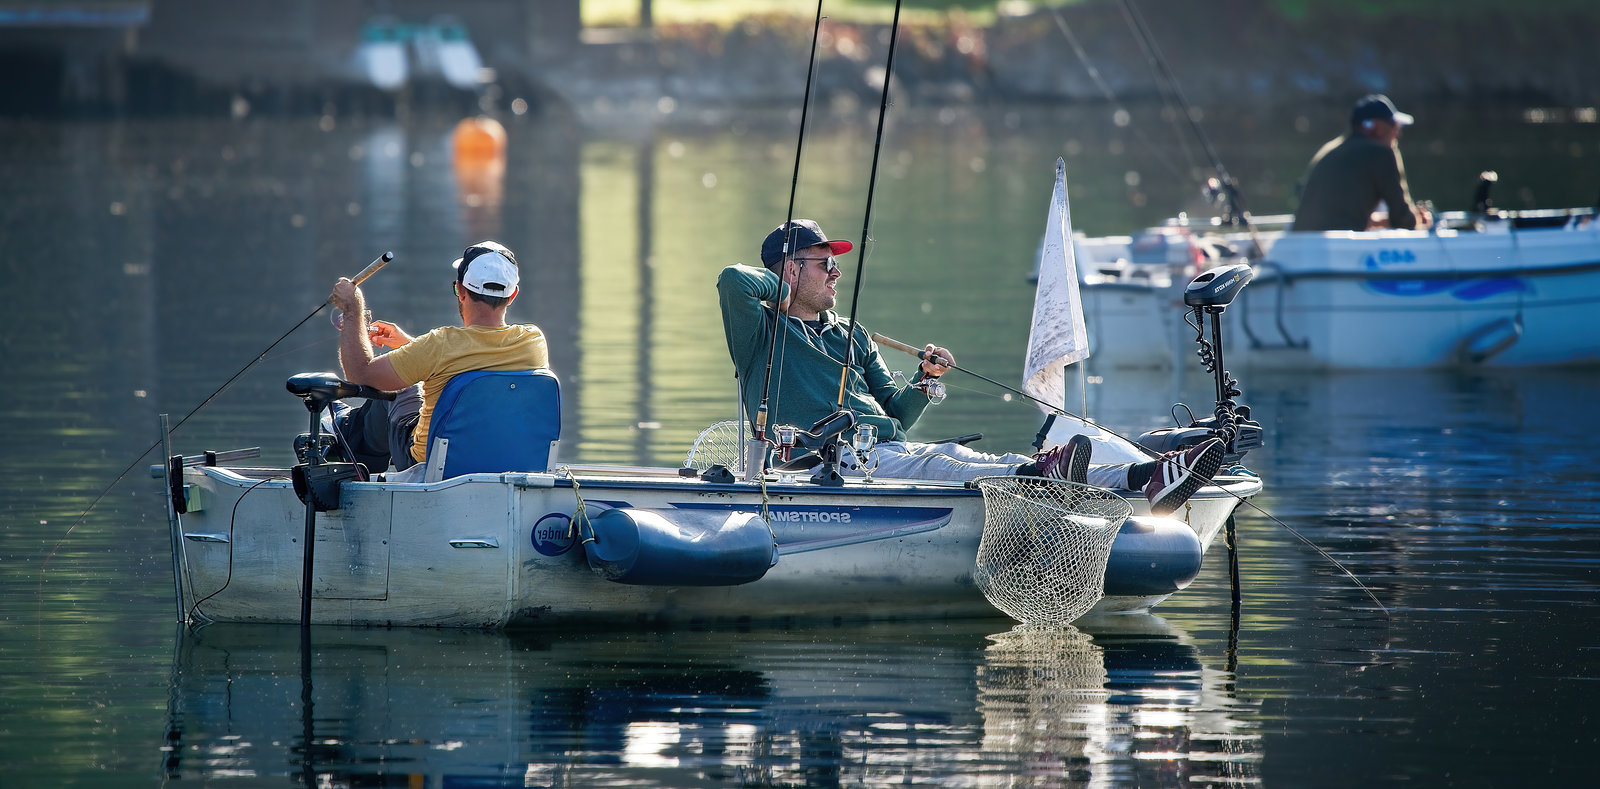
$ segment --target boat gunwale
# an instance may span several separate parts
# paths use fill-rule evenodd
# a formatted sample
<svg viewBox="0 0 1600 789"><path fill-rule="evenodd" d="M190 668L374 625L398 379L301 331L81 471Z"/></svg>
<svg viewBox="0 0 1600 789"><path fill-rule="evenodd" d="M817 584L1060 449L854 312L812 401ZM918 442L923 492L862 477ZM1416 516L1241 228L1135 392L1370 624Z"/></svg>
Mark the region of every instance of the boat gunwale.
<svg viewBox="0 0 1600 789"><path fill-rule="evenodd" d="M794 496L800 494L828 493L851 496L946 496L979 497L982 492L969 483L878 478L870 482L849 478L844 486L829 487L800 482L786 484L770 481L764 487L768 495ZM479 482L507 484L522 488L571 488L574 476L559 469L547 472L488 472L463 475L433 482L393 482L387 481L349 482L365 490L381 490L423 492ZM759 493L764 486L751 482L718 483L677 475L675 471L670 475L651 473L647 479L628 478L620 475L576 475L580 492L586 486L614 489L678 489L694 493ZM240 487L292 486L289 468L201 466L188 469L201 472L217 481ZM1255 496L1264 486L1258 475L1219 474L1207 485L1195 492L1191 499L1205 499ZM1125 489L1109 489L1125 498L1138 498L1141 494Z"/></svg>

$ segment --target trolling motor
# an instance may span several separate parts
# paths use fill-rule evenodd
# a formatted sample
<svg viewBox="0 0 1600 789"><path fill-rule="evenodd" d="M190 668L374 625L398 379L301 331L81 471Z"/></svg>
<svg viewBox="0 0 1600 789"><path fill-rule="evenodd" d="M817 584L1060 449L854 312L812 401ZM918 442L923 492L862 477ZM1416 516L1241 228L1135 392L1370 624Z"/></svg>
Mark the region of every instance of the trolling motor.
<svg viewBox="0 0 1600 789"><path fill-rule="evenodd" d="M292 375L286 383L287 391L302 398L309 413L310 422L303 462L293 467L291 477L294 490L306 507L301 589L301 627L306 628L310 623L315 541L315 518L317 512L338 509L342 484L352 479L362 481L368 479L365 467L355 463L326 461L322 448L320 421L321 412L338 399L357 396L380 399L393 399L394 395L374 388L344 381L331 371Z"/></svg>
<svg viewBox="0 0 1600 789"><path fill-rule="evenodd" d="M286 383L287 390L302 399L310 415L308 433L296 438L295 449L301 462L292 468L292 482L296 494L308 508L308 514L339 509L341 484L349 480L364 481L368 476L366 468L356 463L331 460L337 437L321 434L321 414L335 400L351 397L393 400L394 395L374 388L343 381L333 372L316 372L292 375Z"/></svg>
<svg viewBox="0 0 1600 789"><path fill-rule="evenodd" d="M1250 406L1238 404L1235 399L1242 394L1238 382L1223 366L1223 344L1221 332L1221 314L1253 277L1253 271L1248 264L1236 264L1208 270L1197 277L1185 288L1184 303L1192 310L1184 319L1197 331L1198 355L1204 368L1215 377L1216 404L1212 416L1199 420L1191 420L1189 425L1161 429L1140 435L1139 444L1161 453L1189 448L1213 437L1222 439L1225 445L1225 463L1236 463L1246 452L1263 445L1263 431L1259 423L1250 419ZM1211 319L1211 340L1206 339L1205 325L1207 314Z"/></svg>

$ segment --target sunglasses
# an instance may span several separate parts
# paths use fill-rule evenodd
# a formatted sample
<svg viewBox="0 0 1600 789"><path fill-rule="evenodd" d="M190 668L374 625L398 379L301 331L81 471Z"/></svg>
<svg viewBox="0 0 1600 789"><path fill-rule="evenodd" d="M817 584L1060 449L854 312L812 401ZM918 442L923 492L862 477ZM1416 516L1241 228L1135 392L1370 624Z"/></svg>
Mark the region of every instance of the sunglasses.
<svg viewBox="0 0 1600 789"><path fill-rule="evenodd" d="M834 256L831 255L823 258L816 258L796 257L792 258L794 261L802 263L816 262L820 264L826 274L830 274L838 273L840 269Z"/></svg>

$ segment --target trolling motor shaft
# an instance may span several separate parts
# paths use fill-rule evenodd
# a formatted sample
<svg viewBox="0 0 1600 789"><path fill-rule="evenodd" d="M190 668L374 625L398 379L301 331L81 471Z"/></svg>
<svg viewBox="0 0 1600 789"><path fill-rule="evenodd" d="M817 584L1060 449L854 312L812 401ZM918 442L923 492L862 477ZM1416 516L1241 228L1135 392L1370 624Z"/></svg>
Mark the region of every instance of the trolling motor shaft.
<svg viewBox="0 0 1600 789"><path fill-rule="evenodd" d="M1236 462L1248 451L1263 445L1263 433L1259 423L1249 420L1250 409L1236 400L1242 393L1238 382L1224 367L1221 317L1226 308L1253 278L1253 270L1246 263L1213 268L1196 277L1185 289L1184 302L1191 310L1192 319L1187 321L1196 329L1197 354L1204 369L1214 376L1216 403L1211 417L1193 421L1186 427L1165 428L1145 434L1138 439L1140 444L1161 452L1186 448L1212 437L1221 438L1226 446L1226 462ZM1206 336L1207 315L1211 324L1210 340Z"/></svg>

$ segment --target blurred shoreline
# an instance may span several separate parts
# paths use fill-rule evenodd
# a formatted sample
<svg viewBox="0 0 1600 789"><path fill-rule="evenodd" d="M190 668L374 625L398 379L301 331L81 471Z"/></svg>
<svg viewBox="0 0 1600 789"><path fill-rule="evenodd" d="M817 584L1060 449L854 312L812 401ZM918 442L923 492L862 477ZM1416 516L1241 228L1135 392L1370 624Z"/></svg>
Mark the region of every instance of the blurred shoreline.
<svg viewBox="0 0 1600 789"><path fill-rule="evenodd" d="M453 112L603 111L647 118L679 111L798 106L805 91L812 18L765 14L725 25L672 23L643 28L584 28L576 0L533 3L493 0L448 5L411 0L375 6L359 0L290 0L267 9L194 0L129 0L62 4L0 0L0 61L33 76L0 89L0 117L157 115L340 114L391 115L438 109ZM1290 14L1275 0L1234 0L1224 3L1147 0L1137 5L1157 48L1186 98L1195 105L1272 105L1349 100L1368 92L1389 92L1399 101L1504 101L1589 112L1600 99L1600 49L1591 46L1600 31L1600 10L1388 12L1380 16L1319 6ZM1159 100L1170 93L1120 3L1087 2L1054 9L1016 5L981 27L954 10L937 22L902 23L894 59L892 97L898 103L925 106L1106 103ZM824 20L818 48L812 105L840 115L872 110L879 102L890 26Z"/></svg>

